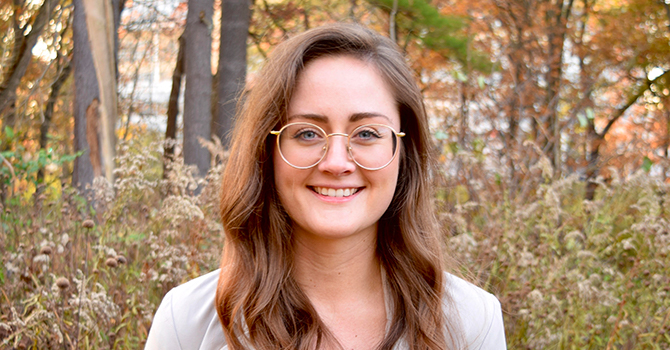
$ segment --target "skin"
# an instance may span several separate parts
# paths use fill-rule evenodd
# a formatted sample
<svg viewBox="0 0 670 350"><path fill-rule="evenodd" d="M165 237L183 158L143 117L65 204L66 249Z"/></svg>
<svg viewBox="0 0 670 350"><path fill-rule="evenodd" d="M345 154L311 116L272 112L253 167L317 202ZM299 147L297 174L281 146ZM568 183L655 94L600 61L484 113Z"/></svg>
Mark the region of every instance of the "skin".
<svg viewBox="0 0 670 350"><path fill-rule="evenodd" d="M291 217L294 227L295 263L294 276L316 309L322 320L344 349L373 349L383 338L387 320L379 261L375 253L378 220L389 206L396 187L399 169L398 156L385 169L370 171L358 167L346 152L346 137L331 137L327 156L315 167L305 170L295 169L284 162L278 152L274 150L275 180L281 203ZM309 122L320 126L328 133L349 133L359 125L374 123L386 124L400 131L400 116L392 91L374 66L351 56L322 57L309 63L299 77L295 92L289 104L289 122ZM358 192L348 197L335 198L316 193L313 187L343 188L357 188ZM327 344L327 348L337 348L336 344Z"/></svg>

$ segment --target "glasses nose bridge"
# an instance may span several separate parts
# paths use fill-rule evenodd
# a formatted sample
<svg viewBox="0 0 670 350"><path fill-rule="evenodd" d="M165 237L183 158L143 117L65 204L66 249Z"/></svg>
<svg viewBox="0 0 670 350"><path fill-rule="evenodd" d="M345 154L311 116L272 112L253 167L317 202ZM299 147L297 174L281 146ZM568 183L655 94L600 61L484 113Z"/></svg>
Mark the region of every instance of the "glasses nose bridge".
<svg viewBox="0 0 670 350"><path fill-rule="evenodd" d="M349 141L349 134L341 133L331 133L326 135L327 141L327 148L330 148L331 141L331 137L334 136L340 136L346 138L345 144L347 152L348 152L350 148Z"/></svg>
<svg viewBox="0 0 670 350"><path fill-rule="evenodd" d="M331 133L326 135L328 136L326 137L330 138L332 136L339 136L346 137L347 139L349 138L349 134L341 133Z"/></svg>
<svg viewBox="0 0 670 350"><path fill-rule="evenodd" d="M327 141L327 148L330 148L331 141L331 137L334 136L338 136L346 138L345 143L345 147L347 151L348 154L350 149L350 143L349 145L350 140L349 138L349 134L343 133L331 133L326 135Z"/></svg>
<svg viewBox="0 0 670 350"><path fill-rule="evenodd" d="M326 145L324 149L324 153L323 157L319 162L323 161L328 155L328 153L332 152L332 146L331 137L334 136L338 136L346 138L344 141L345 151L348 157L352 157L349 141L349 134L343 133L329 133L331 134L326 134Z"/></svg>

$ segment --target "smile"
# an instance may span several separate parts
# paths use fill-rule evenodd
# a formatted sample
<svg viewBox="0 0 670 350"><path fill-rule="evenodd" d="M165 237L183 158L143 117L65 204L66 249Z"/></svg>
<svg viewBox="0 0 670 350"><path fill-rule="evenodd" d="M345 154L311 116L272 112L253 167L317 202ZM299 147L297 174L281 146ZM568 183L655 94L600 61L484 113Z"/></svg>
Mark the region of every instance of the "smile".
<svg viewBox="0 0 670 350"><path fill-rule="evenodd" d="M338 189L322 187L312 187L312 190L319 194L330 197L347 197L352 195L359 191L359 188L346 188L342 189L342 188Z"/></svg>

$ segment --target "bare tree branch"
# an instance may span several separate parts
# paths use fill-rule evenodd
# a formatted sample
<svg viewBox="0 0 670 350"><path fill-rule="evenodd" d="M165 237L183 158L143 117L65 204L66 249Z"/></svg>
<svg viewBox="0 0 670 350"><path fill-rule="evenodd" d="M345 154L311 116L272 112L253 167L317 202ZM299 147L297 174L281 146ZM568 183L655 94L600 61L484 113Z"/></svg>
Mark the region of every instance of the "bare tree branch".
<svg viewBox="0 0 670 350"><path fill-rule="evenodd" d="M58 0L45 0L35 17L31 31L22 43L18 58L8 72L8 78L0 87L0 112L2 112L9 104L12 99L11 97L18 86L22 77L24 76L32 58L32 50L47 23L48 24L52 11Z"/></svg>
<svg viewBox="0 0 670 350"><path fill-rule="evenodd" d="M601 133L599 133L597 137L604 138L611 128L616 121L632 106L636 103L639 98L643 95L645 91L649 90L652 84L666 77L670 77L670 69L662 74L655 78L651 80L646 78L644 83L636 89L632 95L630 95L628 99L624 105L620 108L616 109L612 117L608 122L606 126Z"/></svg>
<svg viewBox="0 0 670 350"><path fill-rule="evenodd" d="M72 70L71 58L69 58L60 72L57 78L52 85L45 109L44 114L44 120L40 128L40 148L46 148L48 131L50 127L53 115L54 107L62 86L69 77Z"/></svg>
<svg viewBox="0 0 670 350"><path fill-rule="evenodd" d="M668 18L668 29L670 32L670 3L667 2L663 0L660 0L660 1L664 6L666 11L666 15Z"/></svg>

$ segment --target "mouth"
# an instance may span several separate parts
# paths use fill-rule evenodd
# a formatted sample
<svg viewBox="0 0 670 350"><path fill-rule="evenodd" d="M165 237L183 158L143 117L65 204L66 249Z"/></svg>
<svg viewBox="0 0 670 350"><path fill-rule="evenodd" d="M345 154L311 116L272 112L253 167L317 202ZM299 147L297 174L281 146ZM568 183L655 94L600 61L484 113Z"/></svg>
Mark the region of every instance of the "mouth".
<svg viewBox="0 0 670 350"><path fill-rule="evenodd" d="M311 190L318 194L329 197L336 197L334 198L343 197L348 197L358 192L363 187L357 188L359 187L353 188L338 188L338 189L323 187L310 187Z"/></svg>

